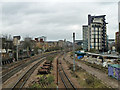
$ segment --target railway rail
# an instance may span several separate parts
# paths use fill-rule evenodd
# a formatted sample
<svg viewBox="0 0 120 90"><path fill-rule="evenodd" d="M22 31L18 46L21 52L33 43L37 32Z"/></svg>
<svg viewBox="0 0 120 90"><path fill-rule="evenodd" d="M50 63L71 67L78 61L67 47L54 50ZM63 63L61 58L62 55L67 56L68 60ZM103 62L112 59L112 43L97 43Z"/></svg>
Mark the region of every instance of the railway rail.
<svg viewBox="0 0 120 90"><path fill-rule="evenodd" d="M51 52L53 53L45 54L42 56L36 59L30 60L29 62L19 65L13 69L9 71L8 72L3 74L0 78L1 80L2 78L2 83L3 83L16 73L24 68L30 64L40 59L41 58L48 56L49 55L57 53L55 52Z"/></svg>
<svg viewBox="0 0 120 90"><path fill-rule="evenodd" d="M31 60L31 61L21 65L15 68L3 75L2 76L2 77L0 77L1 78L2 78L2 80L3 83L12 76L16 73L24 68L30 64L40 59L41 58L36 58L38 59Z"/></svg>
<svg viewBox="0 0 120 90"><path fill-rule="evenodd" d="M28 59L24 59L24 60L21 61L23 62L19 61L5 65L2 65L2 73L3 75L12 69L19 66L20 65L26 62L27 60L28 62ZM29 59L30 59L30 58L29 57Z"/></svg>
<svg viewBox="0 0 120 90"><path fill-rule="evenodd" d="M58 72L61 79L66 89L68 89L77 90L75 86L74 85L65 72L62 66L61 58L60 60L59 58L61 57L59 57L57 58L58 62L58 65L59 63L58 68Z"/></svg>
<svg viewBox="0 0 120 90"><path fill-rule="evenodd" d="M13 90L17 89L21 90L31 75L34 71L39 65L40 64L46 59L44 58L37 63L33 65L30 69L25 72L26 73L22 75L22 76L15 84L12 88L11 90Z"/></svg>
<svg viewBox="0 0 120 90"><path fill-rule="evenodd" d="M15 62L7 65L2 66L2 74L3 76L14 69L18 67L22 66L23 63L26 63L30 61L31 60L33 60L38 57L31 57L33 58L24 59L20 61ZM8 68L5 68L6 67ZM3 69L4 68L6 69Z"/></svg>

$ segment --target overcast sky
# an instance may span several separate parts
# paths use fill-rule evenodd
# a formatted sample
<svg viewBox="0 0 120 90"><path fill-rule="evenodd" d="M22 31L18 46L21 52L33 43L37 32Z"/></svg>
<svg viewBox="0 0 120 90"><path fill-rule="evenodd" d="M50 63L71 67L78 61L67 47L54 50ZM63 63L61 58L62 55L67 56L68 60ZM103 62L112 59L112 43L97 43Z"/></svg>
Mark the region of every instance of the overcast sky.
<svg viewBox="0 0 120 90"><path fill-rule="evenodd" d="M118 20L120 23L120 2L119 0L118 7Z"/></svg>
<svg viewBox="0 0 120 90"><path fill-rule="evenodd" d="M0 32L4 33L2 34L20 35L23 37L29 36L34 37L46 36L47 38L47 40L55 40L66 39L71 41L72 39L72 33L75 32L76 34L76 39L82 39L82 25L87 25L88 19L88 14L95 15L106 15L106 22L108 22L107 29L107 33L110 39L111 38L115 38L115 32L118 31L118 3L116 2L36 2L5 2L7 3L2 3L2 23L3 29L0 29Z"/></svg>

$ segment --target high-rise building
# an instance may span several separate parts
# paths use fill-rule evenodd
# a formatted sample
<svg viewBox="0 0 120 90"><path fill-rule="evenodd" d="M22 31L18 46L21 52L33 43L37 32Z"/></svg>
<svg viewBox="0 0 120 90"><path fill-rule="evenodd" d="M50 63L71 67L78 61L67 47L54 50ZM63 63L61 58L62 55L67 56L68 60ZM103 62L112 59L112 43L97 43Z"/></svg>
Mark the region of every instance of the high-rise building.
<svg viewBox="0 0 120 90"><path fill-rule="evenodd" d="M90 48L93 48L100 51L106 51L107 45L107 39L106 28L106 24L107 24L105 20L105 16L107 15L95 16L88 15L88 24L90 27Z"/></svg>
<svg viewBox="0 0 120 90"><path fill-rule="evenodd" d="M84 51L88 51L88 25L83 25L83 49Z"/></svg>
<svg viewBox="0 0 120 90"><path fill-rule="evenodd" d="M119 41L120 39L120 21L119 23ZM119 42L119 47L120 45L120 40Z"/></svg>
<svg viewBox="0 0 120 90"><path fill-rule="evenodd" d="M116 32L115 37L116 37L115 41L116 51L120 50L119 49L119 32Z"/></svg>
<svg viewBox="0 0 120 90"><path fill-rule="evenodd" d="M116 51L120 53L120 21L119 24L119 32L116 32L116 40L115 44L116 48Z"/></svg>
<svg viewBox="0 0 120 90"><path fill-rule="evenodd" d="M120 31L120 21L119 23L119 33ZM120 37L120 34L119 35Z"/></svg>
<svg viewBox="0 0 120 90"><path fill-rule="evenodd" d="M86 26L87 27L83 26L83 39L85 39L84 42L85 42L83 46L87 47L86 46L87 43L88 47L87 45L88 51L92 49L94 49L100 51L107 51L107 47L108 49L107 44L107 39L106 28L106 24L107 24L105 20L105 16L107 15L95 16L88 15L88 25Z"/></svg>
<svg viewBox="0 0 120 90"><path fill-rule="evenodd" d="M119 30L119 44L118 42L119 48L120 46L120 0L118 3L118 18ZM120 47L118 52L119 52L119 56L120 55ZM120 88L120 87L119 86L119 88Z"/></svg>
<svg viewBox="0 0 120 90"><path fill-rule="evenodd" d="M116 39L115 37L115 43L116 51L118 51L119 53L120 49L119 51L120 47L120 40L119 35L120 33L118 32L117 31L115 35Z"/></svg>

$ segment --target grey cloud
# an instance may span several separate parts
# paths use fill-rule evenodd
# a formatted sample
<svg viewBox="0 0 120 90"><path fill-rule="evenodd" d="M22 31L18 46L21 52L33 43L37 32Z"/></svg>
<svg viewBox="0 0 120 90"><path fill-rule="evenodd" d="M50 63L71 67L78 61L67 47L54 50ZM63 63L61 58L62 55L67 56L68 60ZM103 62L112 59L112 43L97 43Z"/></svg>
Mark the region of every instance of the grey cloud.
<svg viewBox="0 0 120 90"><path fill-rule="evenodd" d="M4 33L8 33L13 35L15 34L19 34L23 36L28 35L34 37L43 35L47 36L49 40L54 40L63 39L65 38L71 40L72 38L72 32L74 31L77 33L76 36L77 39L82 39L82 25L87 24L87 16L88 14L97 15L105 14L108 16L106 17L109 24L108 27L108 33L110 36L110 38L114 38L114 35L110 33L117 29L116 23L117 17L113 17L117 15L117 10L115 10L117 7L117 3L91 3L84 3L78 2L80 3L75 2L69 3L70 2L64 3L66 2L61 3L53 2L55 3L41 2L39 3L4 3L3 6L3 19Z"/></svg>
<svg viewBox="0 0 120 90"><path fill-rule="evenodd" d="M118 20L120 23L120 2L119 0L118 7Z"/></svg>

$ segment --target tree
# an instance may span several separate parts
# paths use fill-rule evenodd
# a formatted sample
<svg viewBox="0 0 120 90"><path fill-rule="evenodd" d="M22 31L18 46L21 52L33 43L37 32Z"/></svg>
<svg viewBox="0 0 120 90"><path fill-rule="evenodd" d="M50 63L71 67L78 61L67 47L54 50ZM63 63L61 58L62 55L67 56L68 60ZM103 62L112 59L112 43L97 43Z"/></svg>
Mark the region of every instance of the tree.
<svg viewBox="0 0 120 90"><path fill-rule="evenodd" d="M38 52L39 48L37 47L34 48L34 53L37 54L38 54Z"/></svg>
<svg viewBox="0 0 120 90"><path fill-rule="evenodd" d="M78 46L76 49L76 51L82 50L83 49L82 46Z"/></svg>
<svg viewBox="0 0 120 90"><path fill-rule="evenodd" d="M8 49L13 49L13 43L11 35L9 35L5 34L7 35L2 35L2 49L5 49L6 51L6 53L8 53Z"/></svg>
<svg viewBox="0 0 120 90"><path fill-rule="evenodd" d="M31 39L32 38L26 37L24 40L23 48L27 50L27 56L30 56L30 53L32 49L33 45Z"/></svg>
<svg viewBox="0 0 120 90"><path fill-rule="evenodd" d="M91 51L89 52L93 53L97 53L99 51L93 48L89 50Z"/></svg>

